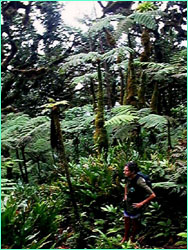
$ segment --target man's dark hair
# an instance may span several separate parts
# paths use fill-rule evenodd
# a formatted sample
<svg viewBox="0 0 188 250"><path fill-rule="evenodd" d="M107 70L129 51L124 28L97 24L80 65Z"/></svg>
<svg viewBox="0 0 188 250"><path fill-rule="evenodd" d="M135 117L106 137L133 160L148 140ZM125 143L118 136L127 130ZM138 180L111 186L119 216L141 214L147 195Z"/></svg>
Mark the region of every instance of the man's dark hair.
<svg viewBox="0 0 188 250"><path fill-rule="evenodd" d="M139 172L139 170L138 166L136 162L128 162L126 165L129 169L131 172L135 172L135 173Z"/></svg>

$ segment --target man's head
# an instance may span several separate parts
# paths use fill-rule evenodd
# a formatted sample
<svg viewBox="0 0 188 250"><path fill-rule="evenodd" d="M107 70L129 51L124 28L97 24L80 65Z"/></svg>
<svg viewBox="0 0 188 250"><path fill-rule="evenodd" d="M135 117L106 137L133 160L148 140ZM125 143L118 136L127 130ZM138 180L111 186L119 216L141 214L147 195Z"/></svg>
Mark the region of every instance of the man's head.
<svg viewBox="0 0 188 250"><path fill-rule="evenodd" d="M136 162L129 162L125 165L124 169L124 173L126 177L130 177L130 178L134 176L139 170L138 166Z"/></svg>

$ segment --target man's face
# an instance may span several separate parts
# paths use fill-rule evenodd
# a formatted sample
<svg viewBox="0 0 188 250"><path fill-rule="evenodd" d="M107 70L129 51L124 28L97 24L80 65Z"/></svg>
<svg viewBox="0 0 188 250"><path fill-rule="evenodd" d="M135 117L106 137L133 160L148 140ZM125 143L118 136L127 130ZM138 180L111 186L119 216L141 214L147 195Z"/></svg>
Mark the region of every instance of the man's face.
<svg viewBox="0 0 188 250"><path fill-rule="evenodd" d="M132 173L126 165L124 168L124 173L126 177L130 177L132 174Z"/></svg>

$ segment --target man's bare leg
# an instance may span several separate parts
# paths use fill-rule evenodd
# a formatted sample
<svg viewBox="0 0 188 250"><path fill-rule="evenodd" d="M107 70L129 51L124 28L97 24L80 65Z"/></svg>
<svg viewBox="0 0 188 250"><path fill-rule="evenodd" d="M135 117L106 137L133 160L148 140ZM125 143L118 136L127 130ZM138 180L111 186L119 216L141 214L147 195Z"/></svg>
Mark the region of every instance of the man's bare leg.
<svg viewBox="0 0 188 250"><path fill-rule="evenodd" d="M128 236L130 229L130 218L128 217L124 217L125 230L123 240L122 238L121 244L125 242L126 241L128 241Z"/></svg>

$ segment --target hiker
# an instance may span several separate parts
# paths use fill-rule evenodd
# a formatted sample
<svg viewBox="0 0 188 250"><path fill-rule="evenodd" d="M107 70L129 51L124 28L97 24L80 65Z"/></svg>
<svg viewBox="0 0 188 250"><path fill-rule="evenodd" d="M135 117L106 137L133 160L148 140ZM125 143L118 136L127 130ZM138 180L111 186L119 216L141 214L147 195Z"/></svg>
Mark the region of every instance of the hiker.
<svg viewBox="0 0 188 250"><path fill-rule="evenodd" d="M130 239L133 243L135 241L135 237L139 230L139 219L141 215L141 213L145 206L143 206L156 197L155 193L152 190L150 186L146 183L146 179L145 179L138 174L139 171L137 163L133 162L129 162L125 165L124 169L124 173L127 178L127 181L125 186L124 203L124 213L125 229L124 236L121 242L122 243L126 241L128 241L130 235Z"/></svg>

